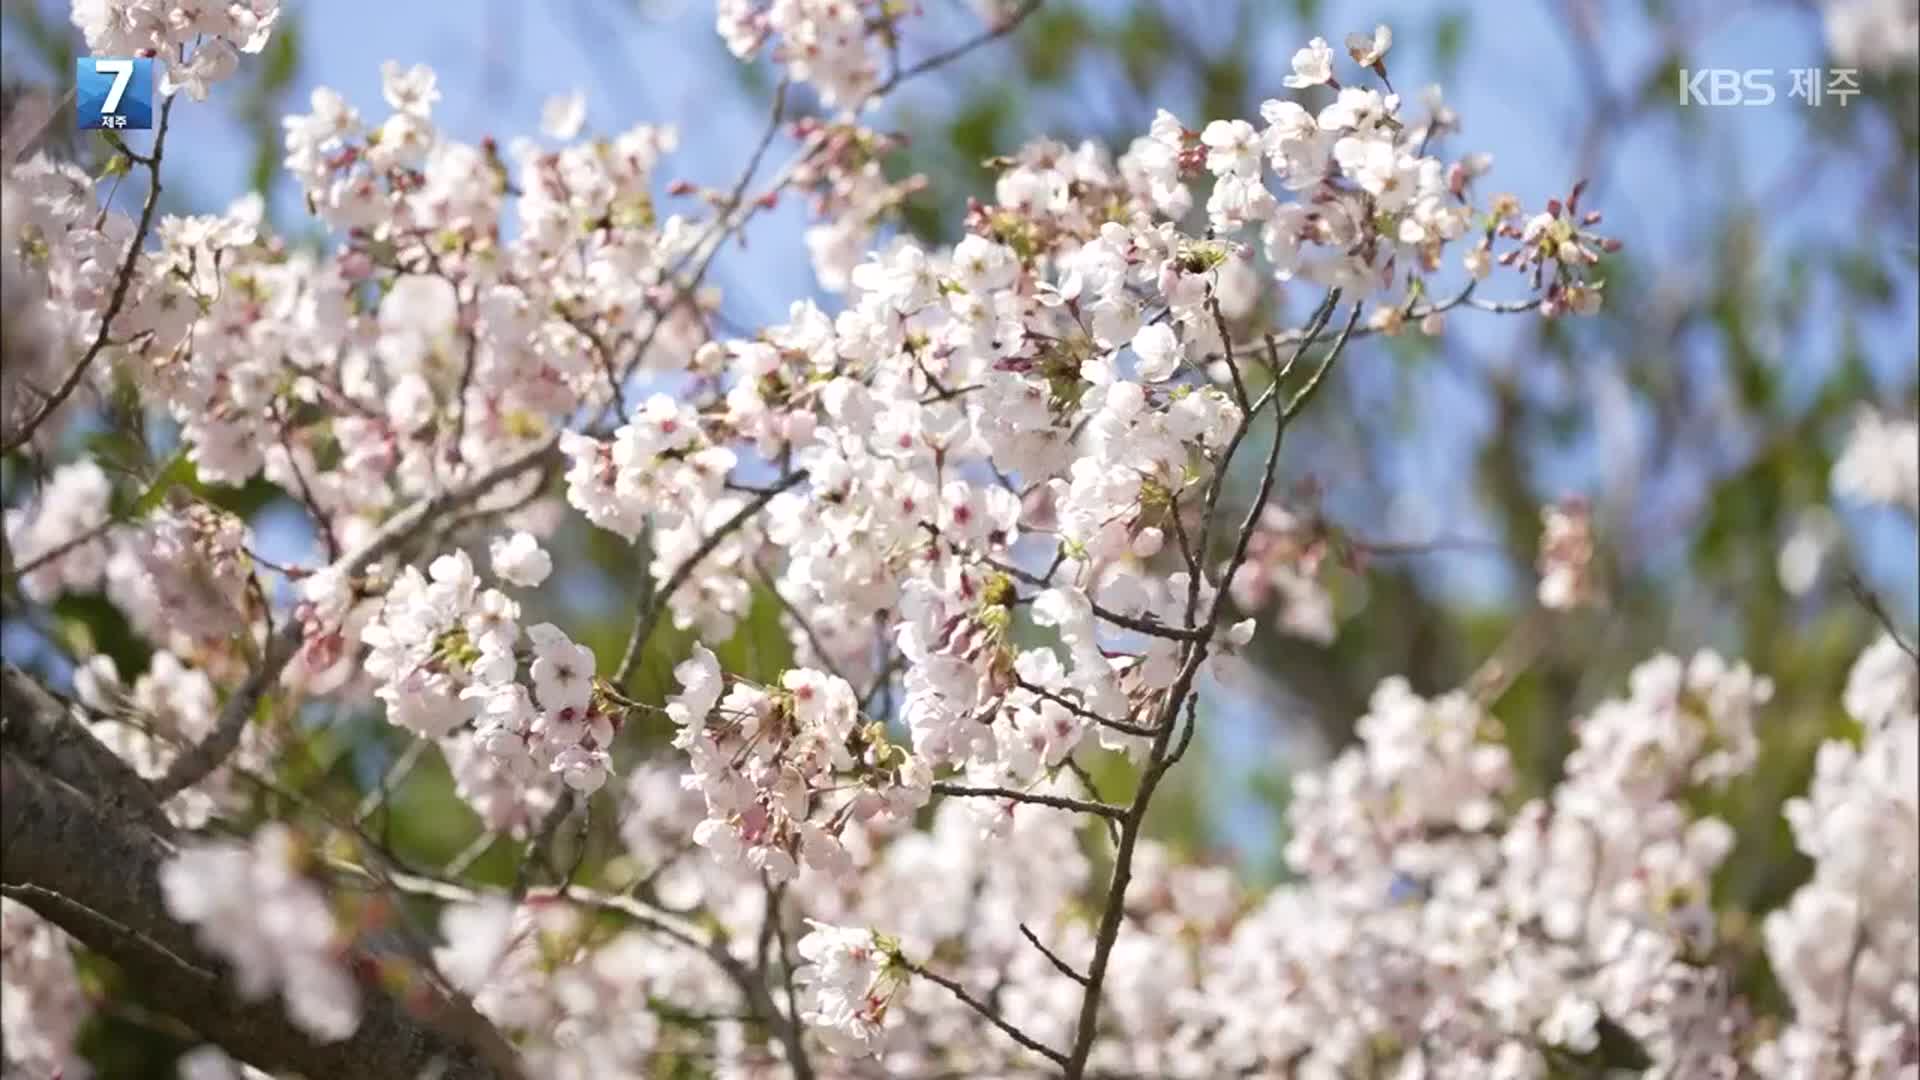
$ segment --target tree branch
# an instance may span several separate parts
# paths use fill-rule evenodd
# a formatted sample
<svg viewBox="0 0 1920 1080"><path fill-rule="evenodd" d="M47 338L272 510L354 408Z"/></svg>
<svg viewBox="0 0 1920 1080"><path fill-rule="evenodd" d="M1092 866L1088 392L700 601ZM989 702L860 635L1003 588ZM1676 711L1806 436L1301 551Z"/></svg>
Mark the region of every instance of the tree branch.
<svg viewBox="0 0 1920 1080"><path fill-rule="evenodd" d="M717 549L724 540L757 514L778 494L789 489L806 478L805 470L791 473L752 499L706 537L695 551L679 565L660 588L645 594L636 616L620 661L610 681L617 688L623 688L670 598L683 585L700 563Z"/></svg>
<svg viewBox="0 0 1920 1080"><path fill-rule="evenodd" d="M1075 969L1042 942L1034 932L1024 922L1019 924L1019 929L1023 936L1060 972L1084 987L1088 981L1086 976Z"/></svg>
<svg viewBox="0 0 1920 1080"><path fill-rule="evenodd" d="M1126 720L1119 720L1105 717L1057 693L1021 678L1016 675L1013 680L1016 687L1068 710L1073 715L1111 729L1138 736L1149 737L1156 733L1153 728Z"/></svg>
<svg viewBox="0 0 1920 1080"><path fill-rule="evenodd" d="M1200 633L1193 629L1177 627L1156 621L1125 615L1100 605L1087 596L1090 608L1097 617L1116 626L1149 636L1178 641L1194 641ZM1050 576L1043 576L983 555L975 555L979 562L1026 584L1044 588L1053 588Z"/></svg>
<svg viewBox="0 0 1920 1080"><path fill-rule="evenodd" d="M9 577L24 578L39 569L102 537L121 522L111 517L97 525L75 535L21 564L8 568L6 572Z"/></svg>
<svg viewBox="0 0 1920 1080"><path fill-rule="evenodd" d="M910 972L942 987L1024 1048L1039 1054L1058 1065L1068 1066L1067 1056L1037 1040L1001 1016L997 1010L972 995L963 985L952 979L903 958L902 962Z"/></svg>
<svg viewBox="0 0 1920 1080"><path fill-rule="evenodd" d="M1865 583L1857 573L1849 571L1845 579L1846 587L1867 612L1874 617L1888 637L1910 658L1920 661L1920 651L1906 640L1881 600Z"/></svg>
<svg viewBox="0 0 1920 1080"><path fill-rule="evenodd" d="M946 782L935 782L930 789L936 794L957 797L983 797L1036 805L1118 819L1124 817L1126 809L1114 805L1069 797L1022 791L1003 787L978 787Z"/></svg>
<svg viewBox="0 0 1920 1080"><path fill-rule="evenodd" d="M191 929L168 919L159 879L160 868L172 854L171 831L132 821L94 793L74 786L26 759L11 737L0 754L0 880L7 892L119 967L155 1006L241 1059L262 1068L308 1075L404 1080L432 1074L451 1080L491 1080L504 1077L475 1050L420 1020L378 989L363 986L363 1015L354 1034L338 1042L318 1044L291 1023L280 1001L242 1001L228 979L206 977L225 968L201 949ZM37 716L39 725L74 724L62 714ZM9 736L18 718L9 705Z"/></svg>
<svg viewBox="0 0 1920 1080"><path fill-rule="evenodd" d="M1212 632L1225 608L1225 594L1214 595L1198 639L1190 645L1181 668L1163 700L1155 737L1136 795L1122 818L1114 865L1088 971L1072 1052L1064 1067L1065 1080L1083 1080L1097 1030L1101 991L1111 954L1124 918L1125 898L1131 880L1133 858L1150 801L1161 779L1178 759L1194 730L1190 722L1179 749L1168 756L1178 714L1206 657ZM1299 396L1280 414L1276 431L1265 462L1259 490L1243 521L1225 576L1229 581L1241 565L1274 486L1284 434L1295 406L1305 402ZM1351 317L1314 376L1317 383L1350 341L1362 307L1356 302ZM1231 465L1231 451L1260 409L1250 410L1219 466L1222 473ZM1314 339L1338 297L1331 294L1315 327L1302 344L1302 350ZM1211 498L1206 509L1209 522L1217 506ZM1276 396L1270 391L1258 403L1261 407Z"/></svg>
<svg viewBox="0 0 1920 1080"><path fill-rule="evenodd" d="M867 95L867 100L872 101L886 94L905 81L943 66L1010 33L1040 8L1043 0L1024 0L1021 6L974 37L925 58L911 65L899 69Z"/></svg>
<svg viewBox="0 0 1920 1080"><path fill-rule="evenodd" d="M123 814L139 824L164 831L170 827L158 800L129 765L99 742L86 728L69 717L69 705L11 664L0 668L0 746L30 762L115 813Z"/></svg>

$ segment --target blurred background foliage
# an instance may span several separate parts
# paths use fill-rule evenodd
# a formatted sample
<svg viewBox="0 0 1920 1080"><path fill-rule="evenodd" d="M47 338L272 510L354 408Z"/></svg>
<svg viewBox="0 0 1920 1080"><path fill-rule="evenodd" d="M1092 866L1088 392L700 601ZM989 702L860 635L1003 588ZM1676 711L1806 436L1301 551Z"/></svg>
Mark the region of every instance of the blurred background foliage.
<svg viewBox="0 0 1920 1080"><path fill-rule="evenodd" d="M1699 804L1734 823L1740 840L1718 883L1729 942L1761 1004L1773 993L1757 951L1756 916L1784 900L1806 875L1778 809L1804 787L1818 742L1848 733L1838 697L1852 659L1880 629L1849 583L1857 577L1910 633L1920 602L1913 519L1838 505L1838 538L1812 586L1792 592L1778 570L1783 543L1827 512L1831 466L1862 403L1907 415L1916 410L1920 109L1914 69L1861 73L1862 93L1843 108L1783 100L1763 110L1686 107L1676 92L1680 69L1750 67L1828 67L1816 4L1618 0L1353 4L1295 0L1048 0L1016 34L904 93L868 123L912 135L887 171L928 177L897 226L931 243L956 239L968 198L993 199L988 160L1040 135L1124 149L1164 106L1196 130L1212 117L1256 117L1301 42L1392 22L1397 40L1388 62L1403 93L1443 82L1466 123L1439 151L1495 150L1494 186L1536 206L1582 177L1624 248L1607 266L1607 305L1598 317L1573 321L1457 312L1446 335L1370 339L1357 346L1289 443L1287 482L1312 498L1357 554L1328 570L1339 630L1326 646L1282 634L1270 610L1252 649L1256 680L1207 695L1199 753L1162 788L1152 823L1158 836L1195 857L1235 861L1254 881L1280 881L1288 778L1345 744L1380 679L1401 672L1425 695L1463 686L1494 655L1527 659L1495 704L1530 795L1553 784L1582 711L1623 689L1630 668L1656 652L1715 648L1774 679L1761 768ZM508 102L569 88L531 74L508 40L541 23L608 58L595 74L596 131L658 119L657 63L703 81L682 96L684 155L717 178L738 168L773 90L765 67L733 64L712 34L708 6L641 0L412 4L387 47L404 62L425 59L482 105L458 135L510 134ZM271 47L217 94L221 172L184 154L166 208L210 212L247 187L262 192L289 237L319 241L277 178L280 114L303 109L307 87L375 78L337 44L351 7L289 2ZM646 554L574 518L554 547L558 572L530 603L523 622L560 621L610 669L622 651ZM345 816L383 780L405 743L371 711L277 718L304 746L276 782ZM8 597L7 655L61 681L75 651L107 651L129 677L143 669L147 651L102 597L67 597L42 619ZM1575 495L1593 505L1607 602L1598 609L1548 617L1532 601L1541 505ZM474 842L480 828L430 754L369 823L409 860L442 866ZM766 322L813 288L795 237L805 215L788 206L718 269L733 326ZM61 3L9 3L4 11L5 106L10 118L62 99L77 44ZM166 434L132 424L133 403L108 402L76 451L114 459L129 503L181 480ZM771 682L792 657L777 598L760 585L751 614L719 652L730 670ZM94 1040L107 1076L166 1075L168 1035L138 1014L136 992ZM300 559L299 513L264 490L201 487L199 495L249 516L267 543ZM556 859L618 878L616 821L598 801L582 833L555 838ZM908 48L970 36L987 4L919 0ZM661 701L690 635L664 626L646 652L632 696ZM1317 299L1277 287L1244 322L1248 332L1299 323ZM396 50L478 19L484 47L421 57ZM25 501L49 464L15 455L0 474L7 505ZM38 142L98 169L103 147L73 138L61 114ZM472 864L477 879L510 883L519 850L502 840ZM1111 798L1133 782L1123 761L1099 760L1092 773ZM665 741L658 727L630 739L629 762Z"/></svg>

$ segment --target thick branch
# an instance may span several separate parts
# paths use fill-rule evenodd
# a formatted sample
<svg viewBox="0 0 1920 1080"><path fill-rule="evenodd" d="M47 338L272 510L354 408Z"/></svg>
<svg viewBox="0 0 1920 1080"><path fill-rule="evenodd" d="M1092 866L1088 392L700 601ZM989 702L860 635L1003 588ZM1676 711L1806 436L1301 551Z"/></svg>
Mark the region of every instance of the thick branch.
<svg viewBox="0 0 1920 1080"><path fill-rule="evenodd" d="M292 1024L278 998L252 1003L239 999L229 978L208 978L224 966L199 947L191 930L167 918L158 872L173 851L166 832L141 825L24 759L10 738L0 759L0 880L6 891L121 968L152 1004L252 1065L306 1075L408 1080L424 1075L477 1080L501 1076L476 1052L420 1021L383 993L363 987L363 1019L352 1036L332 1044L316 1043ZM41 717L43 724L67 723L63 716ZM14 729L11 700L8 731Z"/></svg>
<svg viewBox="0 0 1920 1080"><path fill-rule="evenodd" d="M68 716L68 705L14 666L0 667L0 744L110 810L125 815L137 823L161 830L168 829L166 818L143 780L124 762Z"/></svg>

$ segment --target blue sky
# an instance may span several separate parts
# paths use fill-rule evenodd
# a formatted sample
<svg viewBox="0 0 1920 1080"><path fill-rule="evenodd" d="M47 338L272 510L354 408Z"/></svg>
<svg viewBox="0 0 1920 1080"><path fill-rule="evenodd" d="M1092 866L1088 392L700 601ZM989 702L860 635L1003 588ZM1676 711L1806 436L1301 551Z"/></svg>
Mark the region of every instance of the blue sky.
<svg viewBox="0 0 1920 1080"><path fill-rule="evenodd" d="M301 112L313 86L332 85L374 117L383 114L378 73L382 61L425 62L438 69L443 97L435 118L454 137L536 134L543 100L578 88L588 93L589 130L612 133L639 122L671 124L684 134L668 172L715 185L732 178L764 122L764 112L741 87L740 73L712 30L711 4L700 0L286 0L302 34L302 64L286 107ZM1451 11L1470 15L1463 62L1446 89L1467 124L1454 147L1490 150L1495 158L1494 186L1534 203L1571 183L1577 121L1587 113L1592 97L1563 27L1560 0L1442 4L1427 2L1324 3L1314 26L1301 27L1286 4L1249 0L1276 17L1262 20L1255 55L1265 58L1275 94L1288 56L1312 32L1331 38L1385 20L1398 34L1391 61L1397 85L1411 96L1434 78L1432 31ZM1789 70L1824 64L1818 15L1794 4L1703 5L1710 14L1694 17L1693 60L1703 66L1775 69L1783 100L1764 108L1712 108L1688 137L1709 142L1713 159L1738 165L1709 177L1676 175L1671 170L1672 123L1661 121L1635 127L1592 179L1610 228L1640 252L1655 252L1677 280L1694 262L1685 246L1703 214L1729 201L1728 178L1754 192L1795 184L1804 170L1804 103L1784 100ZM177 109L169 157L183 163L175 191L196 210L217 209L243 184L252 147L217 90L214 102ZM791 299L812 291L798 239L802 215L792 201L756 225L750 257L727 260L720 275L736 295L729 308L743 318L777 318ZM1602 13L1600 58L1607 84L1618 90L1644 77L1663 45L1638 15L1607 18L1603 10L1623 5L1591 4ZM994 79L1006 60L1005 45L981 49L939 80L910 85L888 109L913 111ZM1793 229L1852 236L1862 225L1847 213L1846 180L1825 174L1785 216ZM927 16L909 24L908 53L960 39L975 25L961 0L921 0ZM1214 0L1168 0L1167 11L1193 13L1195 37L1206 39L1232 29L1207 14L1226 8ZM298 202L284 184L274 208L283 225L302 225ZM1087 103L1057 96L1033 102L1038 120ZM1911 297L1884 329L1899 342L1915 319ZM1882 359L1889 378L1913 353L1893 347ZM1499 341L1500 327L1460 326L1457 331Z"/></svg>

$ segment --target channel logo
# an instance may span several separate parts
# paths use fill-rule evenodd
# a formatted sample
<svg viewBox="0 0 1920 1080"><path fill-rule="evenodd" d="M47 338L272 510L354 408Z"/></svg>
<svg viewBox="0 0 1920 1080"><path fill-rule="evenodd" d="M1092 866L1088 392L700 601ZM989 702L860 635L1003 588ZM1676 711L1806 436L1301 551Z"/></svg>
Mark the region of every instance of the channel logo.
<svg viewBox="0 0 1920 1080"><path fill-rule="evenodd" d="M79 130L150 130L153 126L154 74L152 59L141 57L83 57L76 60L76 110Z"/></svg>

